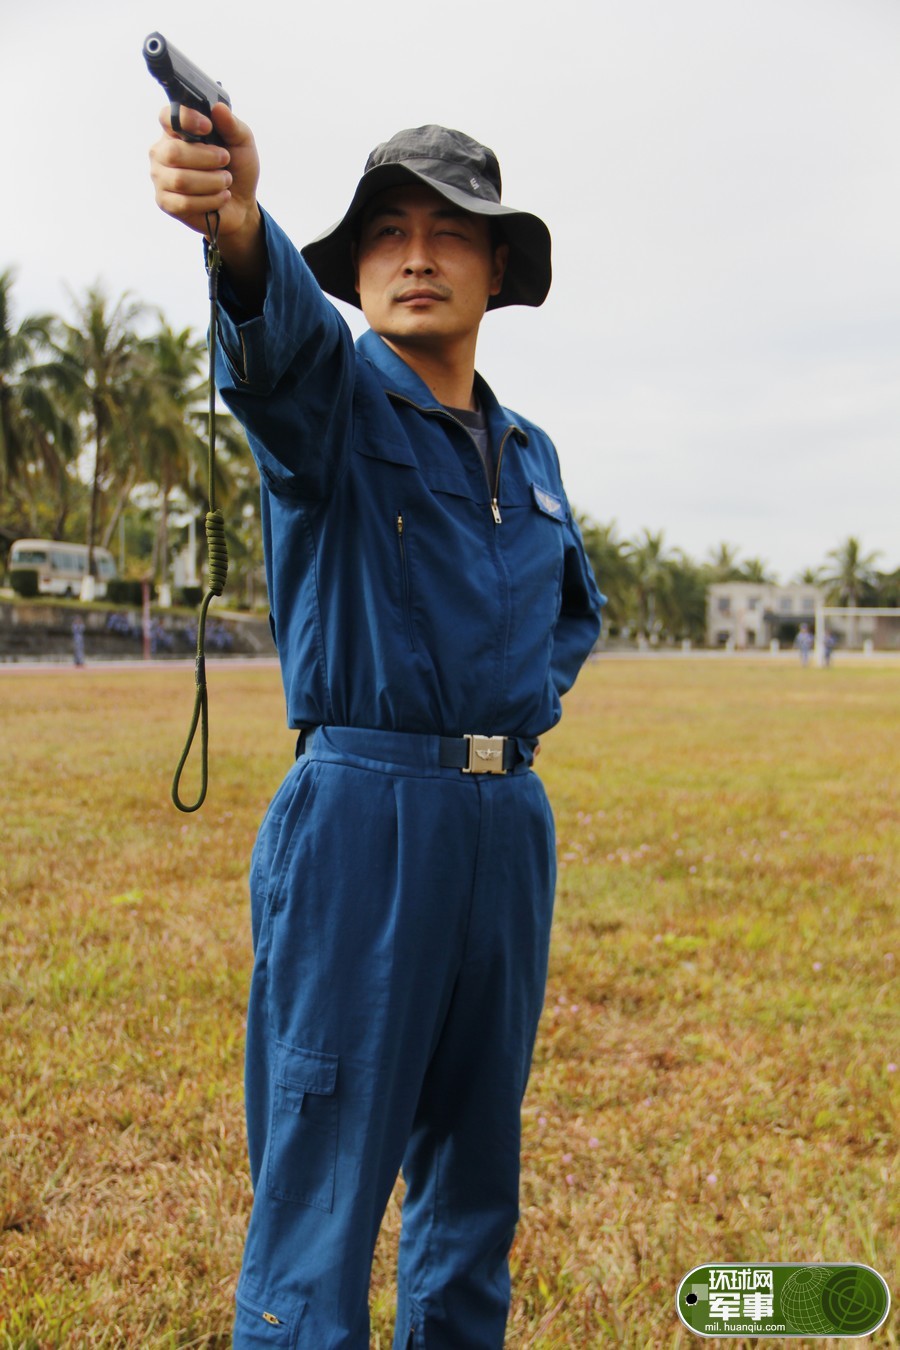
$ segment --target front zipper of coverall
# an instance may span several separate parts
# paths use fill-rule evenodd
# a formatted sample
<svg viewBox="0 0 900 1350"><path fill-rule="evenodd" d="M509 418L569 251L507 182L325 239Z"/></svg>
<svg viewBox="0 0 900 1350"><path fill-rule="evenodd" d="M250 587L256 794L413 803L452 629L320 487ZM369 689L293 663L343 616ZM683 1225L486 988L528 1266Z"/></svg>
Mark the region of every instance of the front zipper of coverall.
<svg viewBox="0 0 900 1350"><path fill-rule="evenodd" d="M495 524L500 525L502 521L499 509L499 496L500 472L504 450L509 437L513 434L515 428L509 426L502 439L498 451L491 507Z"/></svg>
<svg viewBox="0 0 900 1350"><path fill-rule="evenodd" d="M451 413L445 410L424 408L405 396L391 390L390 397L411 407L424 416L434 416L447 419L463 430L471 442L474 450L483 466L490 502L490 508L495 527L499 527L502 523L499 502L500 475L505 447L510 437L521 430L514 424L508 425L502 437L497 452L493 485L490 480L490 475L482 459L477 443L467 427ZM506 573L500 558L495 535L493 549L498 580L503 588ZM508 584L506 588L503 647L504 652L508 638L510 618ZM401 554L401 560L405 562L406 547L403 538L403 525L402 516L398 511L397 524L398 542ZM498 692L495 696L495 711L499 696ZM411 642L413 642L410 619Z"/></svg>
<svg viewBox="0 0 900 1350"><path fill-rule="evenodd" d="M503 522L499 507L500 472L504 450L509 438L517 428L511 426L505 431L498 450L494 481L492 486L486 464L485 467L485 477L491 498L490 506L494 522L498 526ZM480 459L481 455L474 437L466 426L450 413L438 415L445 415L465 432L471 441Z"/></svg>
<svg viewBox="0 0 900 1350"><path fill-rule="evenodd" d="M402 513L398 511L396 519L396 527L401 575L402 595L409 645L412 650L416 650L416 642L412 622L410 586L406 543L404 537L404 519Z"/></svg>
<svg viewBox="0 0 900 1350"><path fill-rule="evenodd" d="M498 450L494 482L492 486L488 471L485 465L485 477L489 494L491 494L490 508L494 522L498 526L503 522L499 507L500 472L504 450L509 437L519 429L514 425L510 425L504 433ZM424 408L403 395L392 391L390 396L398 401L406 404L426 416L436 416L446 418L462 429L472 443L481 460L481 456L477 443L468 428L448 410ZM398 516L398 533L401 520Z"/></svg>

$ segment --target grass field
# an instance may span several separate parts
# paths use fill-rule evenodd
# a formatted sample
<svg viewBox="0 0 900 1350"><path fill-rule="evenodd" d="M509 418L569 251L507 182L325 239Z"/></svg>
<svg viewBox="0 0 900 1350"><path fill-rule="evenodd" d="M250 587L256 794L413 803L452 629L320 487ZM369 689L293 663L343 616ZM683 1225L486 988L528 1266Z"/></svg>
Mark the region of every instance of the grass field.
<svg viewBox="0 0 900 1350"><path fill-rule="evenodd" d="M714 1260L868 1262L897 1290L897 934L900 667L840 665L827 672L774 662L600 661L585 672L538 763L557 809L560 874L550 984L524 1114L522 1210L508 1348L676 1347L694 1342L674 1313L674 1289L691 1266ZM243 1022L250 963L244 875L258 819L293 754L275 669L214 667L211 674L212 738L210 795L200 814L185 818L170 806L167 790L192 705L193 677L187 669L0 675L0 761L5 801L0 836L0 1000L0 1349L225 1346L251 1190L245 1173L241 1089ZM390 1346L399 1197L387 1212L372 1288L373 1348ZM895 1313L872 1343L898 1346Z"/></svg>

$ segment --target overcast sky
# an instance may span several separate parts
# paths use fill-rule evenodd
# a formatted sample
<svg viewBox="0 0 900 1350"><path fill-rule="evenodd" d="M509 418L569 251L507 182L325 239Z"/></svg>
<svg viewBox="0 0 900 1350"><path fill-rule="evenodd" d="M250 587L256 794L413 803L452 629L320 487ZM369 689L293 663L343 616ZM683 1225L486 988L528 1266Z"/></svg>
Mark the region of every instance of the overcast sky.
<svg viewBox="0 0 900 1350"><path fill-rule="evenodd" d="M900 566L900 4L892 0L455 0L453 4L308 4L110 0L9 0L0 23L0 88L5 124L1 266L16 266L15 312L68 312L69 296L96 282L161 307L171 325L206 327L206 282L195 238L156 210L146 167L162 93L146 72L140 47L156 28L227 88L236 112L254 128L263 164L260 199L301 244L342 215L372 146L401 128L436 121L467 131L497 150L507 203L542 214L554 238L554 286L541 310L511 308L486 318L477 363L502 402L546 426L559 447L568 493L576 509L632 538L647 527L699 560L723 541L764 560L786 581L854 533L887 570Z"/></svg>

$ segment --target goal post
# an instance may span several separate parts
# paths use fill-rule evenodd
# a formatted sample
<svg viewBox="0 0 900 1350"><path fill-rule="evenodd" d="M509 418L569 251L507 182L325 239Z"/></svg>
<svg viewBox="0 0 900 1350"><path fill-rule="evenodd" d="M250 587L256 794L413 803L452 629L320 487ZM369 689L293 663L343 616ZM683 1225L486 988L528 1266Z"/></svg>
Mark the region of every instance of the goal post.
<svg viewBox="0 0 900 1350"><path fill-rule="evenodd" d="M828 631L827 620L832 618L849 620L863 618L875 619L886 618L900 619L900 606L889 607L829 606L818 603L815 610L814 639L814 649L816 665L823 666L827 664L826 636Z"/></svg>

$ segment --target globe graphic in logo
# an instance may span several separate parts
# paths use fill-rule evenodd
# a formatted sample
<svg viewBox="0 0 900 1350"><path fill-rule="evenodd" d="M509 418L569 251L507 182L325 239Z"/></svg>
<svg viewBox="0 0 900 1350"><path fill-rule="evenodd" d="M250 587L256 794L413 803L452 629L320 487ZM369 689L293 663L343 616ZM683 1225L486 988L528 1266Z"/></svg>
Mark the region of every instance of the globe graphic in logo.
<svg viewBox="0 0 900 1350"><path fill-rule="evenodd" d="M878 1276L865 1267L815 1267L795 1271L782 1286L780 1304L794 1331L809 1334L826 1334L862 1335L871 1331L882 1321L887 1309L887 1296L885 1288Z"/></svg>
<svg viewBox="0 0 900 1350"><path fill-rule="evenodd" d="M830 1320L835 1331L849 1335L864 1334L874 1329L885 1315L887 1308L887 1295L881 1280L869 1269L862 1267L852 1267L834 1271L830 1274L821 1296L822 1311Z"/></svg>
<svg viewBox="0 0 900 1350"><path fill-rule="evenodd" d="M822 1294L832 1275L831 1271L820 1268L798 1270L786 1280L781 1291L781 1307L796 1331L811 1334L827 1334L835 1330L835 1326L823 1311L821 1299Z"/></svg>

